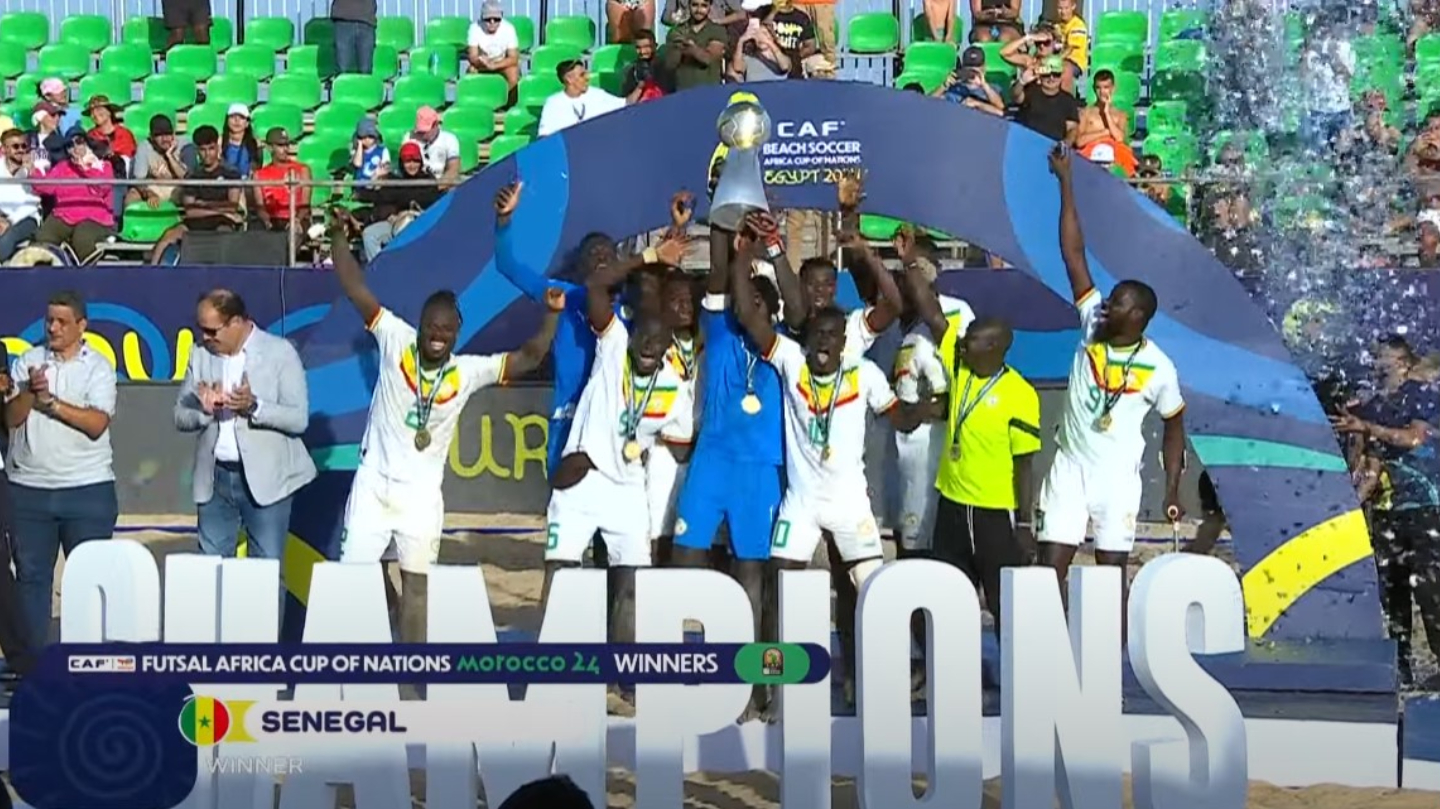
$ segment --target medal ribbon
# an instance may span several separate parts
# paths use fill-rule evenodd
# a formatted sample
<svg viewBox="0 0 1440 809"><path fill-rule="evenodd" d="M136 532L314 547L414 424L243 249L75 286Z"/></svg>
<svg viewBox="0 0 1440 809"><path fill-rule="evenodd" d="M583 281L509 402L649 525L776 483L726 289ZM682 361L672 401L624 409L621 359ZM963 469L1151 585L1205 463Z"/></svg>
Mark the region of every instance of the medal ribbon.
<svg viewBox="0 0 1440 809"><path fill-rule="evenodd" d="M753 382L754 372L758 359L757 355L749 350L748 347L743 347L746 356L745 365L745 373L746 391L747 395L754 395L754 386Z"/></svg>
<svg viewBox="0 0 1440 809"><path fill-rule="evenodd" d="M1101 414L1099 418L1103 419L1109 415L1124 394L1128 381L1130 371L1139 351L1145 346L1143 340L1129 355L1121 368L1121 374L1120 383L1115 391L1106 390ZM1110 350L1107 345L1105 353L1105 364L1101 371L1101 379L1102 385L1109 385L1108 370L1110 366Z"/></svg>
<svg viewBox="0 0 1440 809"><path fill-rule="evenodd" d="M976 377L972 370L968 376L957 407L957 412L951 445L951 455L959 454L963 425L968 417L985 398L988 393L1010 369L1002 364L1002 368L983 385L974 399L969 400L969 393Z"/></svg>
<svg viewBox="0 0 1440 809"><path fill-rule="evenodd" d="M692 378L694 374L695 353L693 340L688 350L679 338L672 336L672 343L680 360L685 379L688 380Z"/></svg>
<svg viewBox="0 0 1440 809"><path fill-rule="evenodd" d="M824 415L819 422L820 433L822 437L821 448L823 455L829 449L830 429L836 405L840 396L844 377L844 369L835 372L834 380L831 386L831 393L830 402L826 405ZM812 373L811 378L811 388L818 398L821 389L818 382Z"/></svg>
<svg viewBox="0 0 1440 809"><path fill-rule="evenodd" d="M419 345L417 341L415 348L416 388L416 411L418 423L417 432L427 429L429 418L445 375L448 370L448 362L442 366L434 378L428 396L424 395L425 374L421 362Z"/></svg>
<svg viewBox="0 0 1440 809"><path fill-rule="evenodd" d="M651 398L659 376L659 369L652 373L647 383L642 397L636 407L634 393L634 375L630 359L627 354L623 384L623 392L627 410L626 428L627 432L625 436L626 440L635 440L640 422Z"/></svg>

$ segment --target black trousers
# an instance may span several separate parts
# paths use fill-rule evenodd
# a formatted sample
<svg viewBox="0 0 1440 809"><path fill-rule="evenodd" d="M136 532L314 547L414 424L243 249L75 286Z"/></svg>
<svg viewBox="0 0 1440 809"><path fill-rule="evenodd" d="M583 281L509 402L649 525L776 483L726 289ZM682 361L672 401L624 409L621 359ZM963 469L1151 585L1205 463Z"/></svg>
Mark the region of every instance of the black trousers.
<svg viewBox="0 0 1440 809"><path fill-rule="evenodd" d="M1440 543L1433 533L1440 529L1440 508L1426 508L1373 511L1372 518L1375 556L1382 594L1382 603L1391 635L1396 642L1401 673L1408 679L1413 632L1412 599L1418 607L1428 643L1433 647L1440 646Z"/></svg>
<svg viewBox="0 0 1440 809"><path fill-rule="evenodd" d="M27 635L18 588L11 568L13 549L11 494L7 476L0 470L0 650L4 653L7 665L13 671L23 674L28 671L33 661L33 647Z"/></svg>
<svg viewBox="0 0 1440 809"><path fill-rule="evenodd" d="M1000 594L1000 573L1003 568L1025 565L1025 555L1015 536L1013 512L1005 509L988 509L958 503L943 496L939 498L932 546L933 558L957 566L981 592L998 629L1001 619Z"/></svg>

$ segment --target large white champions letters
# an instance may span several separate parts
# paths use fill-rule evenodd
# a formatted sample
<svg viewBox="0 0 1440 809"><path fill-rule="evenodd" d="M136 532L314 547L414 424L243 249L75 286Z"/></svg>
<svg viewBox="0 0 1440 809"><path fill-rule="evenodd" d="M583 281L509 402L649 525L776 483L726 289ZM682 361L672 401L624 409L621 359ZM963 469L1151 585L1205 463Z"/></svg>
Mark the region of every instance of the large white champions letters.
<svg viewBox="0 0 1440 809"><path fill-rule="evenodd" d="M1007 570L1003 582L1001 769L1006 809L1051 809L1057 795L1065 809L1119 809L1122 771L1130 764L1138 809L1226 809L1244 805L1247 775L1244 723L1234 699L1191 656L1243 649L1243 610L1238 579L1226 564L1209 558L1174 553L1146 565L1135 581L1129 604L1129 651L1137 677L1150 696L1178 720L1172 737L1136 743L1127 763L1121 700L1120 571L1079 567L1072 577L1068 625L1053 572L1039 567ZM746 704L747 685L641 685L634 723L607 719L605 688L599 685L532 685L518 701L499 685L431 685L427 699L484 705L487 718L468 745L430 744L422 751L336 739L321 747L262 751L301 758L305 769L284 779L282 809L332 804L336 784L353 784L357 809L408 809L407 762L423 761L430 809L471 809L482 787L492 806L526 781L564 771L604 806L607 762L632 760L628 750L607 750L607 742L633 747L639 808L672 809L680 804L684 773L699 769L709 747L741 742L734 720ZM868 580L860 596L858 684L862 763L858 769L860 804L868 809L929 805L980 807L986 737L982 735L980 673L981 615L975 590L958 570L934 561L912 560L887 565ZM161 640L176 642L272 642L277 636L275 561L168 556L162 608L158 571L148 550L127 540L83 544L67 562L62 589L62 638L69 643ZM742 589L725 575L703 570L646 570L637 579L637 641L676 643L687 619L702 623L707 642L742 643L753 640L752 610ZM781 805L787 809L830 809L832 727L829 681L783 688L780 726L748 766L781 770ZM391 637L380 566L324 563L314 568L304 640L315 643L390 643ZM428 633L432 643L490 643L498 637L482 570L440 565L430 575ZM562 571L556 578L540 634L541 643L601 643L606 639L606 579L601 571ZM827 643L831 596L827 574L809 571L781 574L780 630L786 643ZM271 776L228 772L218 777L199 759L199 779L185 809L256 809L270 806ZM928 617L929 714L914 757L909 702L910 616L919 609ZM295 700L398 701L396 686L299 685ZM195 686L220 699L274 699L279 686ZM221 745L197 755L257 755L255 745ZM928 779L928 794L917 800L909 785L915 768Z"/></svg>

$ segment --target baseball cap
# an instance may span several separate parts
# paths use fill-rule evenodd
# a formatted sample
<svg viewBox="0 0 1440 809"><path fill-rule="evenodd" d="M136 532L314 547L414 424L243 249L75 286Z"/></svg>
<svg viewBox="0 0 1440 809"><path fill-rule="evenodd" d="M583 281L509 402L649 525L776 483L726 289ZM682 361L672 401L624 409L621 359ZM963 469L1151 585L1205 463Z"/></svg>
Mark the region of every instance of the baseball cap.
<svg viewBox="0 0 1440 809"><path fill-rule="evenodd" d="M972 46L966 48L962 54L960 62L962 67L984 67L986 60L986 56L984 50L978 47Z"/></svg>
<svg viewBox="0 0 1440 809"><path fill-rule="evenodd" d="M399 152L401 160L423 160L423 155L420 145L412 141L404 143L401 147Z"/></svg>
<svg viewBox="0 0 1440 809"><path fill-rule="evenodd" d="M1064 60L1058 56L1049 56L1042 60L1037 70L1038 75L1058 75L1064 72Z"/></svg>
<svg viewBox="0 0 1440 809"><path fill-rule="evenodd" d="M423 134L428 133L438 126L441 119L439 114L434 108L427 106L423 106L417 111L416 115L415 132Z"/></svg>
<svg viewBox="0 0 1440 809"><path fill-rule="evenodd" d="M39 87L39 91L41 95L50 95L58 93L64 93L66 90L66 85L61 79L52 77L42 81Z"/></svg>
<svg viewBox="0 0 1440 809"><path fill-rule="evenodd" d="M265 139L266 144L273 146L288 146L291 142L285 129L281 127L274 127L268 130Z"/></svg>
<svg viewBox="0 0 1440 809"><path fill-rule="evenodd" d="M1115 162L1116 156L1114 146L1108 143L1099 143L1094 146L1090 153L1089 158L1092 162L1099 164L1111 164Z"/></svg>
<svg viewBox="0 0 1440 809"><path fill-rule="evenodd" d="M355 132L355 137L371 137L379 139L381 136L376 123L373 119L367 117L361 119L357 124Z"/></svg>
<svg viewBox="0 0 1440 809"><path fill-rule="evenodd" d="M150 137L154 137L174 134L174 124L168 116L161 114L153 115L149 122L149 133Z"/></svg>
<svg viewBox="0 0 1440 809"><path fill-rule="evenodd" d="M501 17L503 13L503 9L502 5L494 0L487 0L481 6L480 13L481 19L492 19Z"/></svg>
<svg viewBox="0 0 1440 809"><path fill-rule="evenodd" d="M249 108L245 105L241 103L232 103L227 110L227 116L240 116L249 120L251 116Z"/></svg>

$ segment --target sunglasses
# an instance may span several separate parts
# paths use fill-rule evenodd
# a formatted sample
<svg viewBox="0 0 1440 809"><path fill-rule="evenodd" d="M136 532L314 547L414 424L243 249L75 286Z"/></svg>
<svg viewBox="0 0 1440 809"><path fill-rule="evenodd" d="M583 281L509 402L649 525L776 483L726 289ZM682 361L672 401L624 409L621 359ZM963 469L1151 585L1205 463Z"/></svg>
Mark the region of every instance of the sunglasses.
<svg viewBox="0 0 1440 809"><path fill-rule="evenodd" d="M30 151L29 145L23 142L13 142L5 144L5 148L13 151L22 152Z"/></svg>
<svg viewBox="0 0 1440 809"><path fill-rule="evenodd" d="M502 21L502 18L498 17L486 17L481 20L486 23L498 23Z"/></svg>

